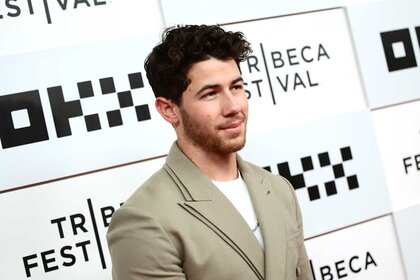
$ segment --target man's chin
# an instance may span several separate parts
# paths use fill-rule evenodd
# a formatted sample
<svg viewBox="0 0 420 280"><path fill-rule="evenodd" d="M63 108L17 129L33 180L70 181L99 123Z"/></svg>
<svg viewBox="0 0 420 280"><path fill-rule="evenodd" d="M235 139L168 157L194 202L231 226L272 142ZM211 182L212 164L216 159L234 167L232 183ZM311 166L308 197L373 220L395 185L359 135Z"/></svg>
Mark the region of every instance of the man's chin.
<svg viewBox="0 0 420 280"><path fill-rule="evenodd" d="M241 139L240 141L230 143L226 143L223 148L224 152L228 153L232 153L240 151L245 145L246 140L245 139ZM237 140L239 139L234 139Z"/></svg>

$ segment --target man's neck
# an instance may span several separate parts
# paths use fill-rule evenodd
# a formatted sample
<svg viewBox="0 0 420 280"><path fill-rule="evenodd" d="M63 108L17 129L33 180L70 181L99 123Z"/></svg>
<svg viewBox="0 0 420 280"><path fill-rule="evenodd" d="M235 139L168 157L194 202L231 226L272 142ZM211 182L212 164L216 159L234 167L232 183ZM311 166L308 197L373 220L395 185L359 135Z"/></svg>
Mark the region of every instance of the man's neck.
<svg viewBox="0 0 420 280"><path fill-rule="evenodd" d="M236 156L236 152L225 154L214 153L203 150L199 147L184 146L178 142L178 146L185 155L207 176L212 180L219 181L226 181L233 180L238 178L238 170Z"/></svg>

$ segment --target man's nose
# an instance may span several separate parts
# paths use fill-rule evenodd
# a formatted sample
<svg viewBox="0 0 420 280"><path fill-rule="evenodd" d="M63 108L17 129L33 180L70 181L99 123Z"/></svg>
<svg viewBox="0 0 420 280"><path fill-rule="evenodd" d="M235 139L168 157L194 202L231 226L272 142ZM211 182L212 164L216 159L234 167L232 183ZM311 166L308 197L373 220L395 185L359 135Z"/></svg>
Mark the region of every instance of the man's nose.
<svg viewBox="0 0 420 280"><path fill-rule="evenodd" d="M223 103L223 115L226 116L239 113L241 110L240 101L238 96L236 96L229 91L224 94Z"/></svg>

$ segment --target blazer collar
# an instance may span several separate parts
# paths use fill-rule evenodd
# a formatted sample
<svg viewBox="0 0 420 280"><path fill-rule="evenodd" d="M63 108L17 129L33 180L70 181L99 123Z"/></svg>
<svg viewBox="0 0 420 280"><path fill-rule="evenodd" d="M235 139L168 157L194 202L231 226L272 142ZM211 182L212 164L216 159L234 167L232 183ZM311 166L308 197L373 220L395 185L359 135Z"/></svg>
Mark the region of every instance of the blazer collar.
<svg viewBox="0 0 420 280"><path fill-rule="evenodd" d="M213 196L214 186L210 179L202 173L198 167L189 159L186 156L179 148L175 141L172 146L167 157L164 168L176 182L184 196L186 201L211 201Z"/></svg>
<svg viewBox="0 0 420 280"><path fill-rule="evenodd" d="M249 191L257 217L260 223L264 242L265 253L247 224L241 215L225 196L215 187L210 179L202 173L196 165L184 155L175 142L169 152L164 168L173 179L183 194L185 201L180 201L179 205L214 231L239 254L254 272L258 279L282 279L285 272L285 260L286 254L285 231L281 221L283 216L279 207L276 203L271 186L262 173L253 171L246 162L237 154L238 167Z"/></svg>
<svg viewBox="0 0 420 280"><path fill-rule="evenodd" d="M283 279L286 267L286 240L287 238L284 221L285 217L283 213L282 208L275 196L275 192L272 190L272 186L267 178L261 172L257 173L250 168L249 164L245 162L238 156L237 160L240 171L247 185L256 214L260 223L264 243L265 253L265 280L278 279Z"/></svg>

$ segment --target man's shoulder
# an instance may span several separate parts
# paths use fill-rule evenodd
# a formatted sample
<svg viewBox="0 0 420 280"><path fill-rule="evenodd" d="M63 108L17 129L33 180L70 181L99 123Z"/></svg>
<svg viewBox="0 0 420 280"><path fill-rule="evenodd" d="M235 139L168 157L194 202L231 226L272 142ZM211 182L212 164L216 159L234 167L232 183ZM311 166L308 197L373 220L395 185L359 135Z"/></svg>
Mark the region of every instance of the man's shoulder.
<svg viewBox="0 0 420 280"><path fill-rule="evenodd" d="M137 188L128 198L124 204L126 206L141 208L153 205L165 203L169 200L178 199L180 192L173 180L168 174L163 167L158 170Z"/></svg>
<svg viewBox="0 0 420 280"><path fill-rule="evenodd" d="M283 199L294 199L294 188L290 182L284 177L278 174L274 174L267 170L253 163L246 161L242 161L243 165L244 163L248 169L253 175L261 178L270 185L272 189L277 195Z"/></svg>
<svg viewBox="0 0 420 280"><path fill-rule="evenodd" d="M251 171L259 174L265 176L275 176L275 175L263 168L251 162L244 160L242 160L242 163L246 165Z"/></svg>
<svg viewBox="0 0 420 280"><path fill-rule="evenodd" d="M271 173L271 172L255 164L248 161L243 161L246 166L248 167L251 172L264 178L281 184L285 184L291 187L291 185L289 181L287 179L280 175Z"/></svg>

